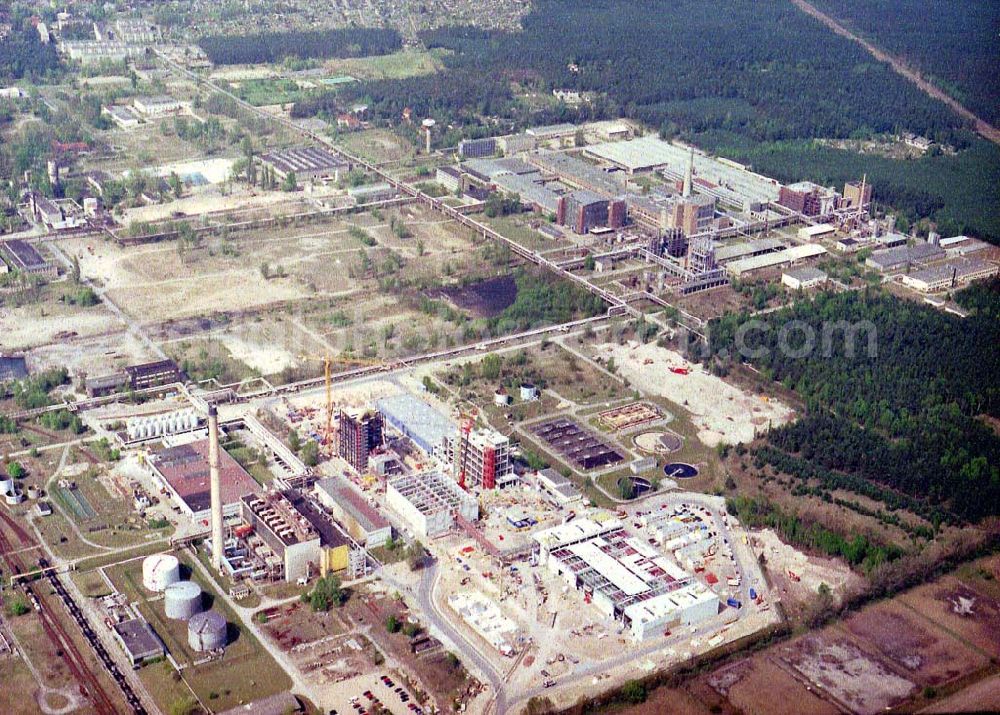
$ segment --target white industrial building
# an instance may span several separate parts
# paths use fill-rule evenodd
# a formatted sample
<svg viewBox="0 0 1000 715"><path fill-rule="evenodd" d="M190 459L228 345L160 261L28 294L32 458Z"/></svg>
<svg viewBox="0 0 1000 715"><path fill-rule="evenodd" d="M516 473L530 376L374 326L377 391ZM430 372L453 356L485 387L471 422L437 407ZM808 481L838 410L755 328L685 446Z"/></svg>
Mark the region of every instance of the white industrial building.
<svg viewBox="0 0 1000 715"><path fill-rule="evenodd" d="M784 271L782 275L782 284L794 290L813 288L824 284L828 279L827 274L821 270L811 267L800 267Z"/></svg>
<svg viewBox="0 0 1000 715"><path fill-rule="evenodd" d="M687 626L718 615L720 601L716 595L700 584L692 583L675 591L668 592L650 599L637 602L625 608L624 617L629 622L631 637L637 641L660 634L664 630L679 626Z"/></svg>
<svg viewBox="0 0 1000 715"><path fill-rule="evenodd" d="M689 573L641 539L630 537L617 519L608 519L600 523L586 518L539 532L533 537L537 544L536 557L553 573L584 594L585 602L590 603L606 617L614 619L630 630L634 638L641 639L673 624L697 622L718 613L719 598L694 582Z"/></svg>
<svg viewBox="0 0 1000 715"><path fill-rule="evenodd" d="M479 509L477 500L458 486L453 480L436 472L402 476L387 481L386 504L402 517L413 532L423 537L434 537L447 532L454 526L457 516L470 522L478 520Z"/></svg>
<svg viewBox="0 0 1000 715"><path fill-rule="evenodd" d="M539 488L560 506L566 506L577 503L582 503L583 495L569 479L550 467L536 473L536 482Z"/></svg>
<svg viewBox="0 0 1000 715"><path fill-rule="evenodd" d="M826 254L828 250L817 244L805 244L795 246L779 251L733 261L726 265L727 272L732 276L737 278L754 271L791 264L801 260L811 259Z"/></svg>
<svg viewBox="0 0 1000 715"><path fill-rule="evenodd" d="M307 517L297 509L293 503L279 492L270 492L245 496L241 501L241 517L265 543L268 547L282 562L282 571L286 582L294 582L301 578L307 578L319 571L320 558L320 536Z"/></svg>
<svg viewBox="0 0 1000 715"><path fill-rule="evenodd" d="M997 264L975 258L955 258L938 265L925 268L901 277L903 284L920 292L925 293L936 292L957 287L969 282L990 277L997 274L1000 269Z"/></svg>
<svg viewBox="0 0 1000 715"><path fill-rule="evenodd" d="M367 548L375 548L383 546L392 538L392 526L381 512L343 477L321 479L315 486L315 494L320 503L330 511L338 522L342 524L353 538Z"/></svg>
<svg viewBox="0 0 1000 715"><path fill-rule="evenodd" d="M136 110L143 115L150 118L162 117L183 112L190 108L189 103L174 98L166 95L158 95L154 96L148 96L136 97L133 101L133 105Z"/></svg>
<svg viewBox="0 0 1000 715"><path fill-rule="evenodd" d="M803 227L798 230L798 238L805 241L814 241L819 239L832 237L835 233L835 227L827 223L812 225Z"/></svg>

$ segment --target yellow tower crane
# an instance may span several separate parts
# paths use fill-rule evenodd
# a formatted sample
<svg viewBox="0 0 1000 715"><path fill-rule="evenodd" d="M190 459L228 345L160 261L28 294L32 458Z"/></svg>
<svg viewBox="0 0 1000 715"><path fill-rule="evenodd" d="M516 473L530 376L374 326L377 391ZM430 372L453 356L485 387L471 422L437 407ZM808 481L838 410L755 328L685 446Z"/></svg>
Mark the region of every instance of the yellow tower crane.
<svg viewBox="0 0 1000 715"><path fill-rule="evenodd" d="M331 371L331 366L335 364L356 365L386 365L385 361L375 358L361 358L345 354L335 355L300 355L299 359L323 362L324 371L326 398L326 423L322 441L331 454L333 450L333 409Z"/></svg>

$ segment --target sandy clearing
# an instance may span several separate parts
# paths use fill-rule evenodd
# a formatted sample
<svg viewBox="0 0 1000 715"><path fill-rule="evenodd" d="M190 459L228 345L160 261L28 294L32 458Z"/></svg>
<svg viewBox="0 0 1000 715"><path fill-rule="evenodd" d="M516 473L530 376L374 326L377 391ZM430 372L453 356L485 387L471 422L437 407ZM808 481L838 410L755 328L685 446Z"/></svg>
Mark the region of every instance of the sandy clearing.
<svg viewBox="0 0 1000 715"><path fill-rule="evenodd" d="M244 363L249 367L259 372L263 375L271 375L295 364L296 360L292 354L276 345L269 345L253 344L236 335L228 334L219 335L219 339L234 358Z"/></svg>
<svg viewBox="0 0 1000 715"><path fill-rule="evenodd" d="M149 361L157 358L144 343L130 333L122 331L85 340L75 340L70 344L56 342L31 350L30 357L34 370L65 366L73 376L82 372L92 376L109 374L128 365Z"/></svg>
<svg viewBox="0 0 1000 715"><path fill-rule="evenodd" d="M102 306L95 306L71 312L53 314L49 313L43 314L39 307L30 305L12 309L0 311L0 348L7 350L19 350L55 342L57 333L74 332L79 336L90 336L122 328L121 324Z"/></svg>
<svg viewBox="0 0 1000 715"><path fill-rule="evenodd" d="M780 574L782 582L787 584L787 588L793 589L798 600L807 600L817 593L820 585L824 583L829 586L834 597L839 601L848 593L852 593L864 586L864 580L845 564L829 558L810 557L782 541L771 528L752 532L752 538L759 552L766 557L768 570L773 574ZM801 581L792 581L785 578L789 570L798 577Z"/></svg>
<svg viewBox="0 0 1000 715"><path fill-rule="evenodd" d="M756 431L787 423L794 417L794 410L775 400L744 392L685 360L679 353L651 344L640 345L632 342L625 345L605 344L596 347L597 354L605 358L612 357L620 375L646 393L664 397L687 409L699 430L698 437L705 445L713 447L720 443L732 444L752 441ZM689 375L682 375L671 372L670 367L686 367L690 369Z"/></svg>
<svg viewBox="0 0 1000 715"><path fill-rule="evenodd" d="M308 296L307 292L290 279L280 279L265 281L257 270L243 269L206 276L197 276L186 279L173 279L167 285L153 284L141 287L134 286L110 291L109 296L126 312L139 320L157 320L186 317L221 311L243 310L282 301L300 299Z"/></svg>

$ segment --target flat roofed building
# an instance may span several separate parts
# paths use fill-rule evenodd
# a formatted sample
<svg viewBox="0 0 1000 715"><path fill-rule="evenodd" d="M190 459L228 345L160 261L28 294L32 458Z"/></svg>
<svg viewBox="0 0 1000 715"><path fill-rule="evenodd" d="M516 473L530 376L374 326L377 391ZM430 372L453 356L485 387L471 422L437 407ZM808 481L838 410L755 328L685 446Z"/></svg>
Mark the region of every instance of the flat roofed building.
<svg viewBox="0 0 1000 715"><path fill-rule="evenodd" d="M496 137L487 137L487 138L464 140L460 141L458 147L458 155L464 158L477 158L493 156L497 153L498 148Z"/></svg>
<svg viewBox="0 0 1000 715"><path fill-rule="evenodd" d="M261 160L273 169L276 175L283 180L293 172L298 180L311 180L327 178L337 181L351 169L349 162L327 150L317 147L300 147L273 151L262 155Z"/></svg>
<svg viewBox="0 0 1000 715"><path fill-rule="evenodd" d="M401 476L388 480L386 490L386 504L399 514L416 534L423 537L435 537L447 532L455 525L456 516L473 523L479 516L479 507L476 498L462 489L454 480L437 472Z"/></svg>
<svg viewBox="0 0 1000 715"><path fill-rule="evenodd" d="M354 411L350 412L341 410L339 417L338 440L338 455L349 463L356 472L363 473L368 469L369 456L374 451L381 448L384 442L383 429L384 418L377 410Z"/></svg>
<svg viewBox="0 0 1000 715"><path fill-rule="evenodd" d="M320 560L320 535L306 515L299 511L293 503L279 492L268 491L261 494L246 495L241 499L240 508L241 517L264 541L283 562L283 572L286 582L293 582L300 578L306 578L318 571Z"/></svg>
<svg viewBox="0 0 1000 715"><path fill-rule="evenodd" d="M716 262L723 263L734 260L770 253L784 249L785 245L781 240L765 238L736 243L732 243L718 246L715 251Z"/></svg>
<svg viewBox="0 0 1000 715"><path fill-rule="evenodd" d="M132 107L120 105L111 105L102 108L102 113L110 117L114 124L123 129L130 129L139 126L141 122L140 118Z"/></svg>
<svg viewBox="0 0 1000 715"><path fill-rule="evenodd" d="M812 241L833 236L836 230L833 225L825 223L802 227L798 231L798 236L800 240L808 241Z"/></svg>
<svg viewBox="0 0 1000 715"><path fill-rule="evenodd" d="M972 281L984 279L996 275L1000 269L997 264L974 258L955 258L938 265L928 267L902 276L902 283L920 292L927 293L936 292L951 289Z"/></svg>
<svg viewBox="0 0 1000 715"><path fill-rule="evenodd" d="M127 366L125 370L131 387L136 390L160 386L177 382L183 382L184 376L177 364L171 359L157 361Z"/></svg>
<svg viewBox="0 0 1000 715"><path fill-rule="evenodd" d="M807 181L803 181L781 187L779 191L778 204L806 216L825 216L830 214L837 208L839 200L839 194L832 190Z"/></svg>
<svg viewBox="0 0 1000 715"><path fill-rule="evenodd" d="M625 188L624 181L592 164L567 154L552 152L541 154L532 154L526 160L542 172L555 176L561 181L577 188L600 194L606 198L621 196Z"/></svg>
<svg viewBox="0 0 1000 715"><path fill-rule="evenodd" d="M164 656L165 650L160 640L146 620L141 618L132 618L113 625L113 634L134 667L148 660Z"/></svg>
<svg viewBox="0 0 1000 715"><path fill-rule="evenodd" d="M639 641L651 636L659 635L663 630L680 626L689 626L717 615L720 603L719 597L698 583L692 583L677 590L662 594L651 599L639 601L630 605L624 609L624 618L630 623L630 634L634 640Z"/></svg>
<svg viewBox="0 0 1000 715"><path fill-rule="evenodd" d="M505 174L496 176L492 181L500 190L517 195L522 204L536 212L556 215L559 209L560 195L546 186L543 177L539 172L527 174Z"/></svg>
<svg viewBox="0 0 1000 715"><path fill-rule="evenodd" d="M562 124L548 125L530 128L524 133L538 141L544 141L565 138L575 136L578 127L575 124L563 123Z"/></svg>
<svg viewBox="0 0 1000 715"><path fill-rule="evenodd" d="M315 486L315 493L317 498L346 529L353 538L367 548L376 548L384 545L390 540L392 533L391 524L373 505L344 478L336 477L319 480Z"/></svg>
<svg viewBox="0 0 1000 715"><path fill-rule="evenodd" d="M19 271L24 273L54 277L57 273L56 267L43 258L36 248L32 244L20 239L11 239L0 243L0 254L9 264L12 270Z"/></svg>
<svg viewBox="0 0 1000 715"><path fill-rule="evenodd" d="M457 167L451 166L437 167L435 181L447 190L453 193L458 191L462 186L462 175L461 170Z"/></svg>
<svg viewBox="0 0 1000 715"><path fill-rule="evenodd" d="M647 136L627 141L619 141L588 146L583 151L585 155L621 169L630 174L646 172L656 170L672 181L683 181L691 159L691 147L662 140L655 136ZM695 187L699 193L707 193L723 201L742 206L746 201L757 202L774 201L778 199L780 186L777 181L753 172L743 166L721 158L711 157L695 149L693 158L694 166Z"/></svg>
<svg viewBox="0 0 1000 715"><path fill-rule="evenodd" d="M939 246L927 243L918 243L912 246L904 246L879 250L874 251L865 261L866 266L884 272L891 272L904 269L914 264L919 264L933 261L942 258L946 255L944 250Z"/></svg>
<svg viewBox="0 0 1000 715"><path fill-rule="evenodd" d="M584 496L569 479L550 467L537 472L536 480L539 487L561 506L582 502Z"/></svg>
<svg viewBox="0 0 1000 715"><path fill-rule="evenodd" d="M818 269L810 267L800 267L783 272L782 277L782 284L794 290L813 288L824 284L829 279L826 273Z"/></svg>
<svg viewBox="0 0 1000 715"><path fill-rule="evenodd" d="M539 563L545 564L552 553L558 549L588 540L617 530L622 528L622 522L616 519L609 519L600 522L589 518L581 518L539 531L532 535L532 540L537 544L536 549Z"/></svg>
<svg viewBox="0 0 1000 715"><path fill-rule="evenodd" d="M136 110L142 114L149 117L160 117L179 113L186 110L189 106L187 102L182 101L167 95L155 95L153 96L144 96L136 97L133 101L133 105Z"/></svg>
<svg viewBox="0 0 1000 715"><path fill-rule="evenodd" d="M536 137L526 134L518 134L498 138L498 147L505 155L510 156L515 154L529 152L535 150L538 141Z"/></svg>
<svg viewBox="0 0 1000 715"><path fill-rule="evenodd" d="M391 199L397 196L398 192L392 185L386 182L378 182L380 183L370 184L348 188L347 192L349 197L353 199L357 205L386 201Z"/></svg>
<svg viewBox="0 0 1000 715"><path fill-rule="evenodd" d="M408 393L403 393L398 395L379 399L375 402L376 409L384 416L387 423L413 442L416 446L429 455L443 455L446 440L456 433L457 426L447 417L426 402Z"/></svg>
<svg viewBox="0 0 1000 715"><path fill-rule="evenodd" d="M583 591L596 608L607 617L616 619L626 627L630 626L629 607L639 603L654 601L661 595L679 591L692 582L690 575L654 548L639 539L629 537L626 531L620 528L552 550L546 562L547 568L578 590Z"/></svg>
<svg viewBox="0 0 1000 715"><path fill-rule="evenodd" d="M159 450L150 456L148 463L159 483L170 491L182 510L196 521L209 518L211 508L209 464L209 439L197 441ZM259 493L262 488L227 451L220 449L220 475L222 491L223 510L224 516L237 516L240 512L240 501L243 497Z"/></svg>
<svg viewBox="0 0 1000 715"><path fill-rule="evenodd" d="M20 380L28 377L29 373L26 358L22 356L6 356L0 355L0 383L15 380Z"/></svg>
<svg viewBox="0 0 1000 715"><path fill-rule="evenodd" d="M726 270L731 276L738 277L753 271L790 264L798 261L817 257L827 253L826 249L817 244L805 244L791 247L784 250L729 262L726 266Z"/></svg>

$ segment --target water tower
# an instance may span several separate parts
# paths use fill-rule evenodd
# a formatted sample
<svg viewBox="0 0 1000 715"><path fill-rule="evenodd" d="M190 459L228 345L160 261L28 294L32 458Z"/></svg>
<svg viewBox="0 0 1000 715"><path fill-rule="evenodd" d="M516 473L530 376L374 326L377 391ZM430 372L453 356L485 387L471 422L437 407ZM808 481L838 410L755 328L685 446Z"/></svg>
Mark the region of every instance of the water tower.
<svg viewBox="0 0 1000 715"><path fill-rule="evenodd" d="M426 146L426 153L431 154L431 130L436 125L436 121L432 118L423 119L422 126L425 132Z"/></svg>

